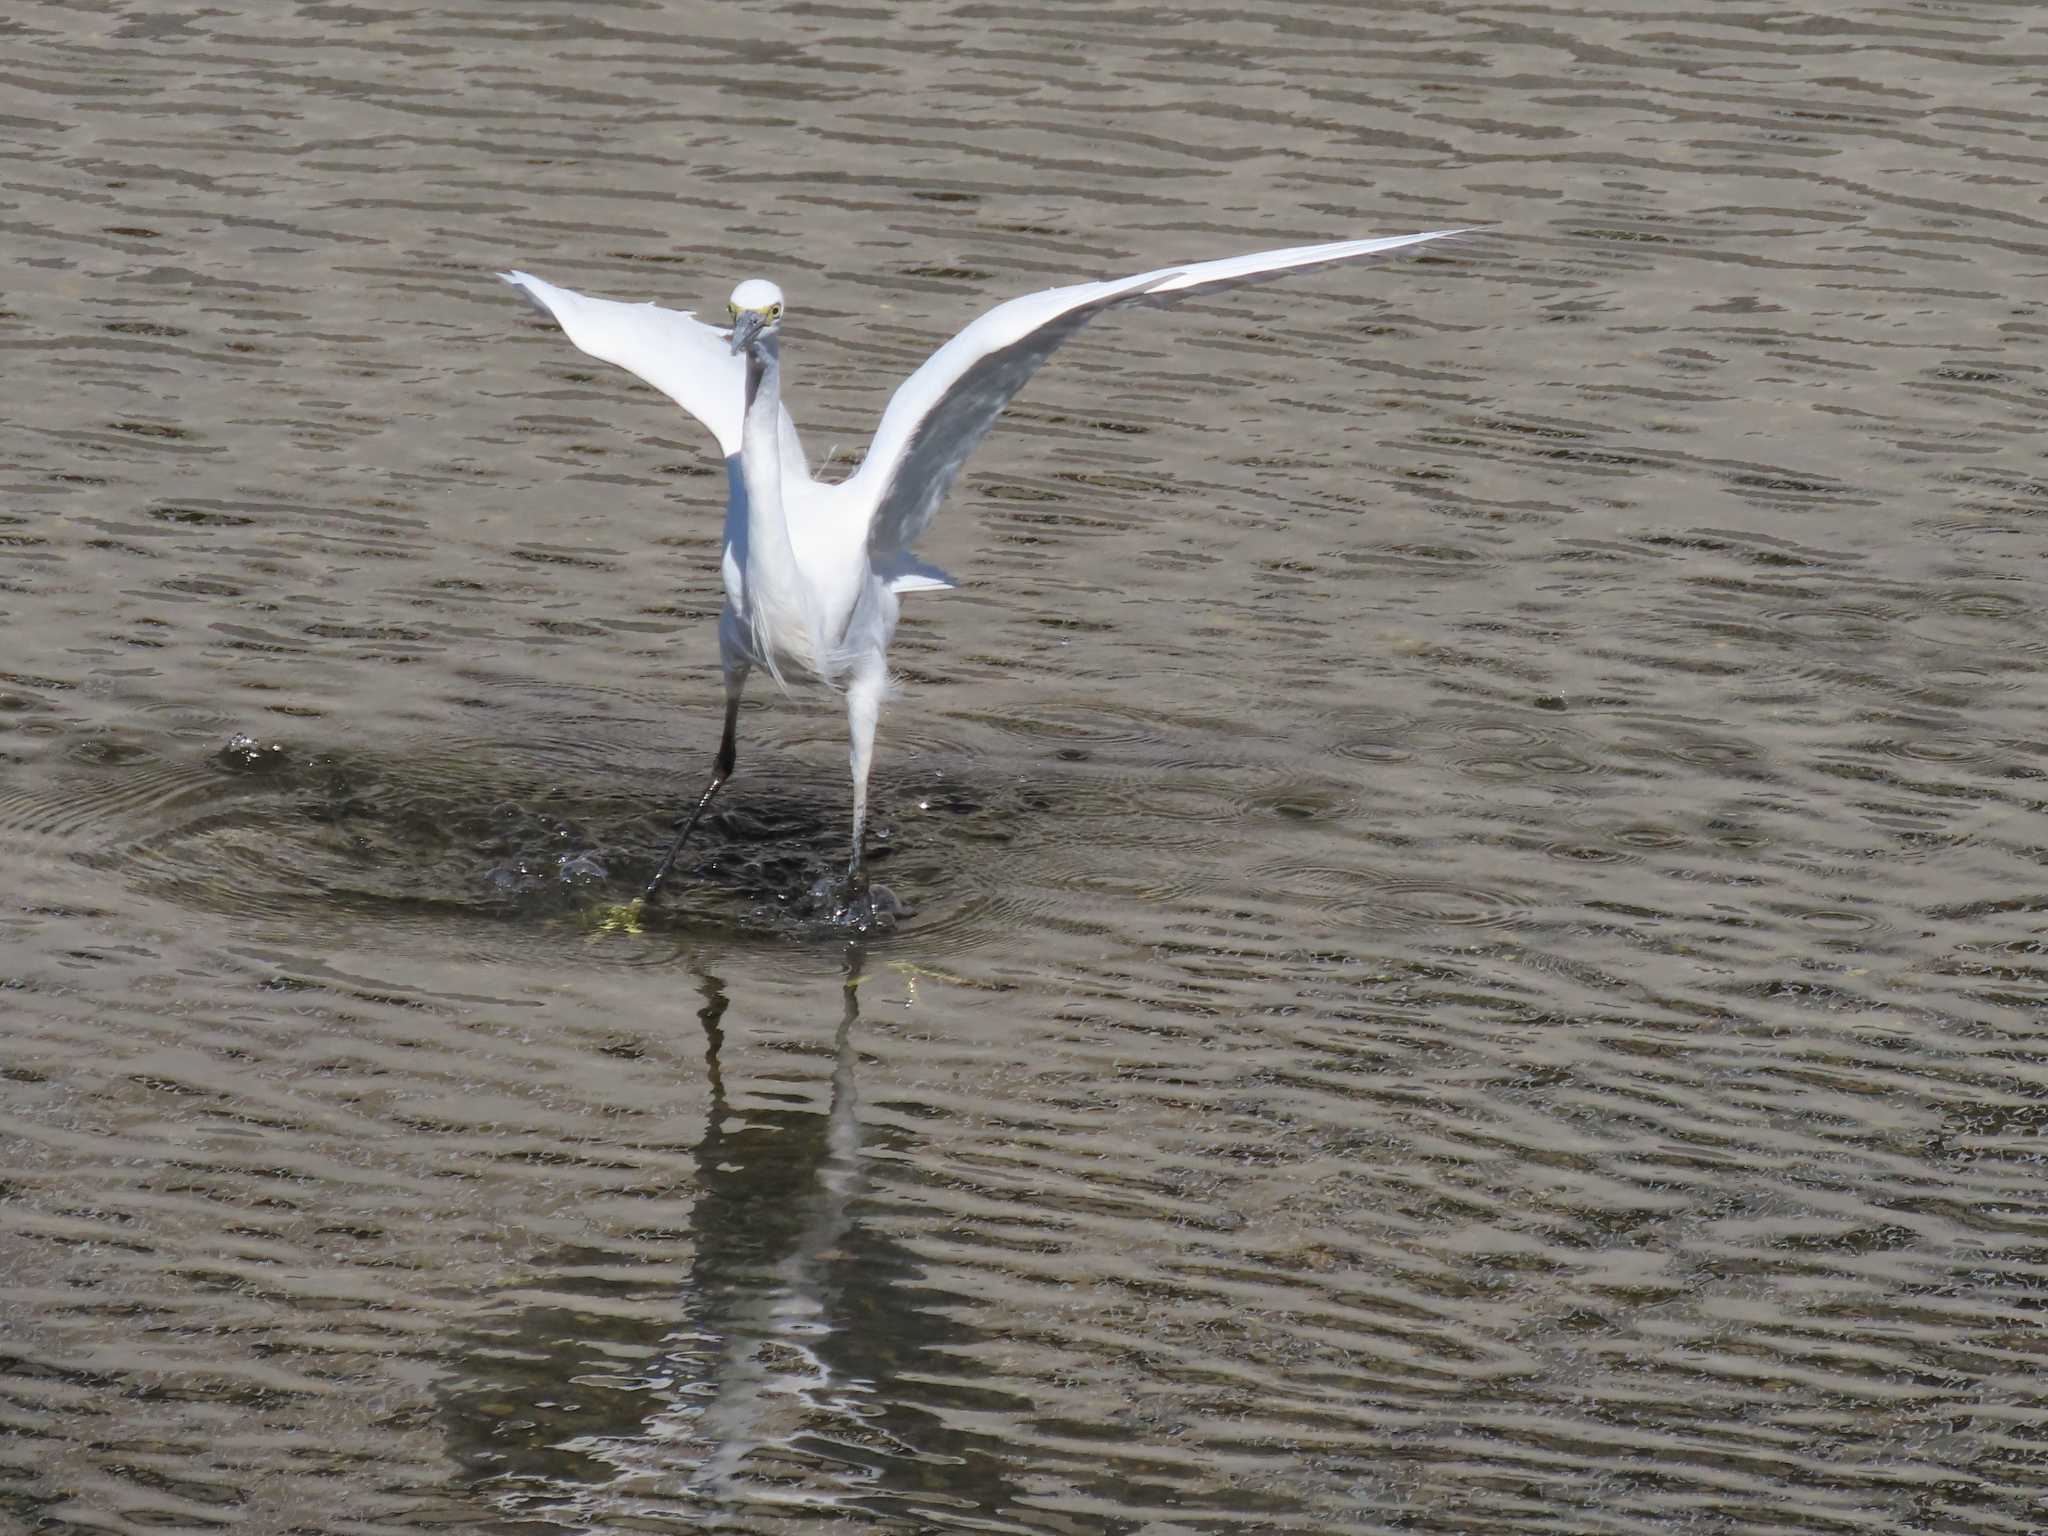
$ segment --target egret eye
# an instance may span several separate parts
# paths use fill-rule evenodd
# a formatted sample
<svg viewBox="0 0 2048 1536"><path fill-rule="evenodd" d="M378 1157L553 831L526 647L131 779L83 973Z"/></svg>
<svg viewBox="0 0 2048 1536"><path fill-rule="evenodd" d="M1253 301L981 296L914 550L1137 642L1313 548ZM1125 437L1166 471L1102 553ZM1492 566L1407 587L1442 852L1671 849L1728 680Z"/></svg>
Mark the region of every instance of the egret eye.
<svg viewBox="0 0 2048 1536"><path fill-rule="evenodd" d="M729 317L736 320L740 312L739 307L736 303L729 302L727 306Z"/></svg>
<svg viewBox="0 0 2048 1536"><path fill-rule="evenodd" d="M782 311L782 303L775 303L768 307L767 314L770 320L778 319Z"/></svg>

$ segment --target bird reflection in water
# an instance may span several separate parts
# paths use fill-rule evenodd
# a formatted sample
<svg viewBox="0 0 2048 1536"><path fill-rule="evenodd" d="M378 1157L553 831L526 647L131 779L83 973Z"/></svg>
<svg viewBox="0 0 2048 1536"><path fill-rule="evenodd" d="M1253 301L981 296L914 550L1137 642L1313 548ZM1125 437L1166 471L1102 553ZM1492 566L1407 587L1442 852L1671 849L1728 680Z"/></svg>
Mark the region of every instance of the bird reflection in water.
<svg viewBox="0 0 2048 1536"><path fill-rule="evenodd" d="M867 1385L838 1378L828 1359L842 1287L834 1270L846 1256L839 1247L852 1225L850 1205L863 1184L853 1041L860 976L856 959L843 986L843 1006L835 1038L830 1101L821 1136L809 1136L799 1165L778 1158L782 1200L765 1201L758 1183L736 1188L707 1183L706 1197L729 1207L717 1214L718 1223L761 1243L746 1282L727 1290L723 1336L706 1336L711 1394L688 1429L708 1452L691 1480L715 1496L745 1479L750 1461L771 1445L793 1442L818 1414L864 1427ZM721 1031L717 1013L707 1007L707 1060L713 1103L699 1159L701 1169L745 1171L753 1160L743 1143L751 1126L733 1130L719 1063Z"/></svg>
<svg viewBox="0 0 2048 1536"><path fill-rule="evenodd" d="M685 1525L819 1505L982 1530L1039 1530L1015 1520L1022 1495L1009 1482L1003 1443L953 1427L967 1415L1024 1411L1029 1405L1001 1391L952 1379L958 1358L983 1338L957 1321L968 1299L936 1288L919 1260L872 1222L889 1197L869 1176L867 1138L902 1141L902 1132L865 1132L858 1117L856 1040L863 957L853 948L842 984L827 1112L763 1103L758 1089L741 1112L731 1106L722 1062L727 993L719 978L700 972L710 1106L694 1151L697 1179L691 1218L672 1240L689 1251L687 1284L677 1296L672 1263L651 1264L641 1243L630 1254L579 1248L543 1256L517 1283L523 1294L544 1287L555 1299L489 1318L460 1343L464 1376L444 1398L450 1434L477 1487L521 1518L576 1528L618 1519Z"/></svg>

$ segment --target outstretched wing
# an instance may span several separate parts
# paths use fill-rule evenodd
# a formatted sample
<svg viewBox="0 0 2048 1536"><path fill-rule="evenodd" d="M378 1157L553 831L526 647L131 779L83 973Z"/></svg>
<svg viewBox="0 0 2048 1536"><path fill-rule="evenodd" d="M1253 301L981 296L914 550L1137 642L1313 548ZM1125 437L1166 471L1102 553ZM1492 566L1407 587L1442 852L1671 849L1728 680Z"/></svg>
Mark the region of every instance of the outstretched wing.
<svg viewBox="0 0 2048 1536"><path fill-rule="evenodd" d="M1012 397L1060 344L1104 310L1132 304L1162 304L1201 294L1368 257L1466 232L1450 230L1282 249L1164 269L1127 278L1051 289L1007 302L981 316L931 356L891 397L866 460L850 482L872 508L867 545L877 556L906 548L927 528L964 462Z"/></svg>
<svg viewBox="0 0 2048 1536"><path fill-rule="evenodd" d="M712 432L725 456L739 452L744 408L745 362L731 352L725 333L698 321L688 313L664 309L650 303L633 304L590 297L517 271L498 274L556 320L573 343L583 352L628 370L669 397Z"/></svg>

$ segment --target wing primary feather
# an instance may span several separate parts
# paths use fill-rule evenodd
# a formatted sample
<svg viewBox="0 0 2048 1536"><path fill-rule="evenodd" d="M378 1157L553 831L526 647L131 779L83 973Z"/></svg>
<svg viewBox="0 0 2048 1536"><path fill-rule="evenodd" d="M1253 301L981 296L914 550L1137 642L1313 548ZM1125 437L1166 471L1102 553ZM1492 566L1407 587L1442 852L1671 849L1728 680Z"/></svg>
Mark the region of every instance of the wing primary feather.
<svg viewBox="0 0 2048 1536"><path fill-rule="evenodd" d="M723 332L700 322L687 312L670 310L648 303L628 303L589 296L547 282L521 271L497 274L521 292L535 307L554 318L574 345L587 354L625 369L666 395L711 431L723 454L738 452L744 406L744 360L731 354Z"/></svg>

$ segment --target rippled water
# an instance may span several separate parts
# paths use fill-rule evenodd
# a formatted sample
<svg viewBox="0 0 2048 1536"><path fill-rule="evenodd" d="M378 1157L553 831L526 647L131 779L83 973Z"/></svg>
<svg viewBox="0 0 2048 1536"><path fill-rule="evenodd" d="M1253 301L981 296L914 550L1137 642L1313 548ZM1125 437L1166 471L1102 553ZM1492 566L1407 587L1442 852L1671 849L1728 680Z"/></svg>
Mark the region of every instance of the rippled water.
<svg viewBox="0 0 2048 1536"><path fill-rule="evenodd" d="M2034 1532L2048 1491L2043 1353L2048 472L2042 466L2047 22L2009 3L1680 6L849 4L147 5L22 2L0 24L6 426L0 456L0 1138L0 1528L34 1531L967 1530L1035 1532ZM713 306L749 271L788 288L794 399L813 452L856 453L892 382L979 308L1026 288L1267 245L1478 221L1499 233L1440 256L1112 319L1062 353L983 449L927 546L964 589L910 601L876 779L877 872L920 911L865 954L806 932L789 899L844 851L843 724L829 696L750 699L737 777L666 913L609 928L715 745L718 468L666 401L578 355L490 276L515 263L594 292Z"/></svg>

